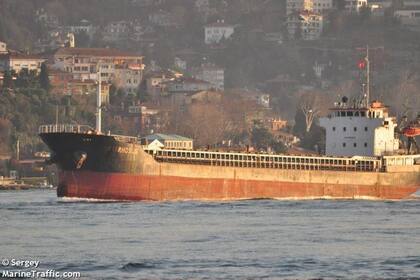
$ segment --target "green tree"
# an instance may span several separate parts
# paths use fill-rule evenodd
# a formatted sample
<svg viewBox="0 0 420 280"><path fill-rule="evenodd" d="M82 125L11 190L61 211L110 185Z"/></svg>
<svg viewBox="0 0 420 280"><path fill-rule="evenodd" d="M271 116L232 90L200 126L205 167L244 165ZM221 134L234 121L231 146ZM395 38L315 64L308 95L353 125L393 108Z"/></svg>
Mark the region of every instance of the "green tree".
<svg viewBox="0 0 420 280"><path fill-rule="evenodd" d="M259 124L254 124L254 127L252 128L251 135L251 140L253 144L258 150L262 149L266 149L270 146L273 141L273 137L271 133L268 130L268 129Z"/></svg>
<svg viewBox="0 0 420 280"><path fill-rule="evenodd" d="M34 70L29 71L27 68L23 68L19 73L16 80L15 85L18 88L33 88L37 86L36 71Z"/></svg>
<svg viewBox="0 0 420 280"><path fill-rule="evenodd" d="M3 88L5 89L9 88L13 88L13 80L11 72L8 70L4 72L3 84Z"/></svg>
<svg viewBox="0 0 420 280"><path fill-rule="evenodd" d="M278 153L282 153L286 151L287 150L286 146L282 142L275 139L272 133L265 127L261 124L259 123L255 123L253 129L252 127L251 136L251 140L254 146L259 150L268 150L270 147L274 152Z"/></svg>
<svg viewBox="0 0 420 280"><path fill-rule="evenodd" d="M137 90L137 97L139 100L139 101L143 103L148 101L149 100L149 96L147 90L146 84L146 80L143 80L140 84Z"/></svg>
<svg viewBox="0 0 420 280"><path fill-rule="evenodd" d="M47 93L49 91L50 87L50 83L49 78L47 65L44 63L42 63L41 68L41 70L39 76L39 81L40 87L44 89Z"/></svg>

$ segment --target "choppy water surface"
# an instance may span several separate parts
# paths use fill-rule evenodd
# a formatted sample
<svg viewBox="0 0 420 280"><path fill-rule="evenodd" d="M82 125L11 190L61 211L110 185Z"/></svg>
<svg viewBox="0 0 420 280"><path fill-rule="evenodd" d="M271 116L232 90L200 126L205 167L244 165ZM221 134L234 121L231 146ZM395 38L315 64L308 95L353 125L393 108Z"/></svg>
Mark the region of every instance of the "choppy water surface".
<svg viewBox="0 0 420 280"><path fill-rule="evenodd" d="M53 269L59 271L80 271L83 279L145 279L218 278L223 279L284 278L288 279L331 278L409 278L420 277L420 200L396 201L334 201L330 200L298 201L257 200L228 202L134 202L108 203L73 201L63 201L56 198L54 190L38 190L34 191L12 191L0 192L0 257L39 260L41 269Z"/></svg>

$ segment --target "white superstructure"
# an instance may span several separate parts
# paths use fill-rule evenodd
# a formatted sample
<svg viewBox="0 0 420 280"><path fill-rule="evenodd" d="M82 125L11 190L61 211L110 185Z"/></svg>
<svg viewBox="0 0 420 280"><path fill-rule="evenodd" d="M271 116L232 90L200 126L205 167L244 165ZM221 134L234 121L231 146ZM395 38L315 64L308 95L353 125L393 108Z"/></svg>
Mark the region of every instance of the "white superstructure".
<svg viewBox="0 0 420 280"><path fill-rule="evenodd" d="M320 125L326 129L326 155L341 156L377 156L393 154L399 149L399 141L395 137L395 128L397 124L395 117L390 117L388 113L388 108L378 101L373 101L368 107L364 106L350 106L345 102L337 103L335 107L331 109L331 115L320 119Z"/></svg>

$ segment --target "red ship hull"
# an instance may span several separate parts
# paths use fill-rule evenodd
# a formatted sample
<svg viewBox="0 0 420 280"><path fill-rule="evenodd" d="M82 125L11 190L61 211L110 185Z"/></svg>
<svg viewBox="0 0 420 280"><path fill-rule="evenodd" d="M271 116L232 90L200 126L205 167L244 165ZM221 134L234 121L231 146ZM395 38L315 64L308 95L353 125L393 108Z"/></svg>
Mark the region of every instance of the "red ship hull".
<svg viewBox="0 0 420 280"><path fill-rule="evenodd" d="M269 181L246 180L240 179L223 179L191 178L172 176L156 176L119 173L106 173L87 171L62 171L60 175L60 184L57 191L59 197L70 197L104 199L121 200L150 200L154 201L169 200L228 200L265 198L286 199L315 199L319 198L352 199L402 199L408 197L417 190L418 186L395 185L391 186L338 184L327 184Z"/></svg>

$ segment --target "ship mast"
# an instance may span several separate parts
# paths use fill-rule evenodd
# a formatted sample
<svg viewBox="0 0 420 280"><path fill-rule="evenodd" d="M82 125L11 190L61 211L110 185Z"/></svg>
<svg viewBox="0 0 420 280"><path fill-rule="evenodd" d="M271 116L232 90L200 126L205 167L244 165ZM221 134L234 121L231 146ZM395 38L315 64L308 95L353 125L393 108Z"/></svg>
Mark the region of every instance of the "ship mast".
<svg viewBox="0 0 420 280"><path fill-rule="evenodd" d="M98 83L97 92L96 117L96 129L97 133L101 133L101 92L101 78L100 63L98 63L98 69L97 73L98 79L97 77Z"/></svg>
<svg viewBox="0 0 420 280"><path fill-rule="evenodd" d="M366 104L367 108L369 106L370 98L370 68L369 51L369 46L367 46L366 49L366 55L365 59L366 63Z"/></svg>

